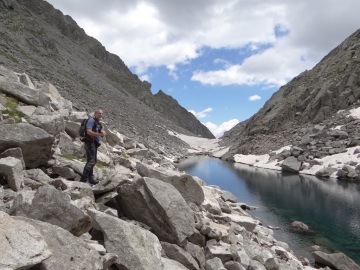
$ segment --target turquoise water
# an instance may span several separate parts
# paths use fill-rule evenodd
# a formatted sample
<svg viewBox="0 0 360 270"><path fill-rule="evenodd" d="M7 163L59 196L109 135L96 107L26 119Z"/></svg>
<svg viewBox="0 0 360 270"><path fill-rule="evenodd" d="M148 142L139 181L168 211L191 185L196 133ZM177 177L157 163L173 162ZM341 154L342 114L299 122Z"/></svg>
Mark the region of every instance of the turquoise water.
<svg viewBox="0 0 360 270"><path fill-rule="evenodd" d="M191 175L197 176L203 180L209 185L217 185L223 190L228 190L236 196L239 202L244 202L259 208L249 212L253 216L259 218L264 226L280 227L280 230L274 230L274 235L276 239L287 243L297 256L304 256L311 260L310 247L315 244L326 247L330 250L343 252L360 265L360 185L352 183L344 183L333 180L324 181L312 176L292 175L286 175L276 171L256 168L241 164L228 163L215 158L205 157L193 157L180 162L179 169L185 171ZM314 233L306 235L296 234L289 230L290 223L296 220L301 221L308 225Z"/></svg>

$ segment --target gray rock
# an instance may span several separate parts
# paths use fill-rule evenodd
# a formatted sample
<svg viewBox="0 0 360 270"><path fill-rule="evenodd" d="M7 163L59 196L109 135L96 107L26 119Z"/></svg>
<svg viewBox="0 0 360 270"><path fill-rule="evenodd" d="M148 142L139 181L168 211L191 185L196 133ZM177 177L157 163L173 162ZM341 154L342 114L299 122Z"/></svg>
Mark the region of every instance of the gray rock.
<svg viewBox="0 0 360 270"><path fill-rule="evenodd" d="M333 173L337 171L337 169L328 167L324 168L323 168L316 172L315 175L318 177L329 178Z"/></svg>
<svg viewBox="0 0 360 270"><path fill-rule="evenodd" d="M136 168L139 174L144 177L148 177L155 178L159 180L163 181L172 185L176 188L188 203L192 202L199 205L204 201L204 193L201 186L198 183L193 177L187 174L161 168L155 169L152 167L139 162L138 161Z"/></svg>
<svg viewBox="0 0 360 270"><path fill-rule="evenodd" d="M205 268L205 270L226 270L226 268L224 266L222 262L219 258L215 257L215 258L210 259L206 261Z"/></svg>
<svg viewBox="0 0 360 270"><path fill-rule="evenodd" d="M220 194L221 198L225 201L229 201L235 203L237 202L237 200L236 196L231 193L232 192L226 191L221 191Z"/></svg>
<svg viewBox="0 0 360 270"><path fill-rule="evenodd" d="M97 185L93 187L93 191L95 195L99 195L107 193L117 189L121 184L129 180L128 176L121 173L114 172L116 173L112 174L111 174L101 181Z"/></svg>
<svg viewBox="0 0 360 270"><path fill-rule="evenodd" d="M199 265L191 255L191 254L183 249L177 245L164 242L161 242L162 247L165 254L167 258L177 261L186 267L191 270L197 270L199 269Z"/></svg>
<svg viewBox="0 0 360 270"><path fill-rule="evenodd" d="M79 131L81 123L77 122L69 121L65 121L65 132L70 136L75 139L75 138L79 137Z"/></svg>
<svg viewBox="0 0 360 270"><path fill-rule="evenodd" d="M204 267L205 263L205 256L203 248L198 245L196 245L188 241L185 248L197 262L200 267Z"/></svg>
<svg viewBox="0 0 360 270"><path fill-rule="evenodd" d="M177 261L166 258L161 258L162 262L163 262L164 270L189 270L185 266L178 262Z"/></svg>
<svg viewBox="0 0 360 270"><path fill-rule="evenodd" d="M224 264L224 265L227 270L247 270L238 262L233 261L229 261Z"/></svg>
<svg viewBox="0 0 360 270"><path fill-rule="evenodd" d="M342 139L345 139L349 137L349 134L347 132L340 130L335 129L337 130L332 130L330 134L331 136Z"/></svg>
<svg viewBox="0 0 360 270"><path fill-rule="evenodd" d="M195 223L193 213L179 192L171 185L162 181L152 178L142 178L130 184L124 184L118 189L120 206L128 217L142 222L151 227L160 240L177 244L181 242L194 233L195 229Z"/></svg>
<svg viewBox="0 0 360 270"><path fill-rule="evenodd" d="M116 254L118 258L115 263L118 268L128 270L135 269L139 270L158 269L164 269L161 260L161 246L159 241L154 234L140 227L95 210L87 210L93 221L93 227L103 233L104 237L104 244L107 251Z"/></svg>
<svg viewBox="0 0 360 270"><path fill-rule="evenodd" d="M23 190L20 192L18 192L12 203L9 213L14 216L27 216L31 211L31 205L36 191L30 190Z"/></svg>
<svg viewBox="0 0 360 270"><path fill-rule="evenodd" d="M21 220L17 220L2 212L0 212L0 255L0 269L28 269L33 266L40 263L51 256L52 254L44 237L35 227Z"/></svg>
<svg viewBox="0 0 360 270"><path fill-rule="evenodd" d="M80 270L84 269L99 270L103 270L103 260L99 253L82 239L73 235L66 230L51 224L37 220L21 217L15 217L15 219L33 226L39 231L44 238L52 255L52 256L44 260L39 264L37 269L52 270L50 269L68 270L66 269Z"/></svg>
<svg viewBox="0 0 360 270"><path fill-rule="evenodd" d="M40 169L29 169L24 172L24 176L39 182L44 183L48 183L53 180L52 179Z"/></svg>
<svg viewBox="0 0 360 270"><path fill-rule="evenodd" d="M35 194L30 206L25 208L23 207L24 212L21 215L34 219L43 221L60 227L69 231L77 237L90 230L91 226L91 218L78 208L70 203L70 196L50 186L41 186ZM19 212L13 212L16 214L20 214Z"/></svg>
<svg viewBox="0 0 360 270"><path fill-rule="evenodd" d="M291 228L296 231L301 232L310 232L309 227L304 223L300 221L295 221L291 223Z"/></svg>
<svg viewBox="0 0 360 270"><path fill-rule="evenodd" d="M75 179L77 175L74 171L74 170L68 167L57 166L53 166L52 169L53 173L54 173L60 176L65 178L66 179L71 180Z"/></svg>
<svg viewBox="0 0 360 270"><path fill-rule="evenodd" d="M207 244L207 246L205 249L205 257L208 259L217 257L215 258L217 258L221 259L222 263L226 263L228 261L233 260L234 256L233 257L233 252L231 248L231 245L223 242L216 242L216 244L209 244L210 240Z"/></svg>
<svg viewBox="0 0 360 270"><path fill-rule="evenodd" d="M54 141L54 137L43 130L27 123L18 123L20 124L8 125L0 125L0 153L10 148L20 147L22 151L26 167L31 169L32 168L36 168L47 164L47 161L51 158L52 154L52 146Z"/></svg>
<svg viewBox="0 0 360 270"><path fill-rule="evenodd" d="M314 258L316 263L327 266L333 269L355 270L359 270L360 266L358 265L343 253L339 253L327 254L321 251L314 251L312 254Z"/></svg>
<svg viewBox="0 0 360 270"><path fill-rule="evenodd" d="M247 270L267 270L265 266L260 263L260 262L256 260L252 260L250 263L249 268L248 266Z"/></svg>
<svg viewBox="0 0 360 270"><path fill-rule="evenodd" d="M7 157L5 158L1 158L0 161L0 174L4 176L7 183L11 189L15 191L19 190L22 186L23 185L24 177L23 165L21 161L22 160L17 159L13 157Z"/></svg>
<svg viewBox="0 0 360 270"><path fill-rule="evenodd" d="M61 133L59 136L58 148L60 149L62 155L66 156L83 157L85 156L85 151L83 143L79 140L77 140L73 141L70 136L69 136L65 133Z"/></svg>
<svg viewBox="0 0 360 270"><path fill-rule="evenodd" d="M31 124L44 130L50 134L56 136L54 135L60 134L60 133L65 131L65 123L63 118L61 114L53 114L51 115L33 115L28 118L28 122Z"/></svg>
<svg viewBox="0 0 360 270"><path fill-rule="evenodd" d="M288 157L283 161L281 168L282 166L282 171L291 172L299 172L301 167L302 162L298 161L298 159L292 156Z"/></svg>
<svg viewBox="0 0 360 270"><path fill-rule="evenodd" d="M20 147L16 147L18 148L11 148L7 150L6 150L0 154L0 158L8 157L10 156L18 159L21 160L23 167L24 170L25 168L25 163L24 161L22 152Z"/></svg>

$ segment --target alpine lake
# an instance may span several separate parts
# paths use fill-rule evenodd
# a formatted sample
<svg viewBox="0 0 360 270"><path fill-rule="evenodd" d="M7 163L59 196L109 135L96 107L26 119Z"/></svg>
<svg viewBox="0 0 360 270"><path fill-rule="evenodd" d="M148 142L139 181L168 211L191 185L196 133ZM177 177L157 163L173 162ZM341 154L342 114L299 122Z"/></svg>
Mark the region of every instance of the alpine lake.
<svg viewBox="0 0 360 270"><path fill-rule="evenodd" d="M247 212L252 216L259 219L264 227L273 227L275 240L286 242L297 256L305 256L312 262L311 246L318 245L323 247L332 252L342 252L360 265L360 185L355 183L341 182L333 179L325 180L312 176L293 174L285 174L279 171L257 168L242 164L225 162L219 159L205 156L196 156L182 160L178 165L179 170L200 178L208 185L216 185L222 190L228 190L237 197L238 202L242 202L258 208ZM305 234L294 233L289 227L293 221L301 221L309 226L311 233Z"/></svg>

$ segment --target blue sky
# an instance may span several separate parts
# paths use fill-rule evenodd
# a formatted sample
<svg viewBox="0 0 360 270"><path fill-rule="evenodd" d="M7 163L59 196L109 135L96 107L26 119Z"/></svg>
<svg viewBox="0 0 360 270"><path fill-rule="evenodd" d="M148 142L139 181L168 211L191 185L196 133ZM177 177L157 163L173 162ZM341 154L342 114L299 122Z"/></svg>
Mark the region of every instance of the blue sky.
<svg viewBox="0 0 360 270"><path fill-rule="evenodd" d="M105 1L91 0L48 0L54 7L71 16L87 34L96 38L111 52L117 54L140 79L149 81L152 85L152 92L157 93L160 89L172 96L184 107L191 112L218 137L239 122L246 120L259 110L275 91L306 69L310 69L335 47L351 34L360 28L360 0L352 0L206 0L109 0Z"/></svg>

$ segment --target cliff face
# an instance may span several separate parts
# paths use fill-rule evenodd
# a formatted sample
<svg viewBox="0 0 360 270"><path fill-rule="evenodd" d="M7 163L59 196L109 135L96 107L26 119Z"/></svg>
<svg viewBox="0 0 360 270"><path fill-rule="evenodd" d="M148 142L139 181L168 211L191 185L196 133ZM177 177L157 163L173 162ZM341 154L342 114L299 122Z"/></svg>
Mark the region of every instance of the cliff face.
<svg viewBox="0 0 360 270"><path fill-rule="evenodd" d="M253 153L265 152L291 143L301 127L305 127L312 124L318 124L331 118L337 111L350 108L360 97L360 30L358 30L339 45L326 56L311 70L302 73L280 88L266 103L261 110L249 119L240 123L228 132L224 134L223 139L224 143L232 146L232 153ZM257 146L259 142L264 140L265 134L267 142L261 150ZM281 133L287 136L274 136ZM274 140L269 140L272 136Z"/></svg>
<svg viewBox="0 0 360 270"><path fill-rule="evenodd" d="M160 144L166 141L164 137L168 136L164 129L175 131L190 135L196 134L205 137L213 137L206 127L178 104L178 110L170 110L164 109L167 105L162 103L164 99L159 99L150 92L151 84L145 81L140 81L137 76L132 73L121 59L116 55L109 53L102 44L85 33L70 16L65 16L45 1L39 0L0 0L0 64L19 72L25 72L36 79L53 83L64 97L72 101L76 109L91 111L98 107L105 109L106 119L111 125L120 127L125 135L142 138L148 143ZM188 121L178 120L182 117L186 117ZM181 115L171 115L177 113L181 110ZM160 143L159 138L164 138Z"/></svg>

